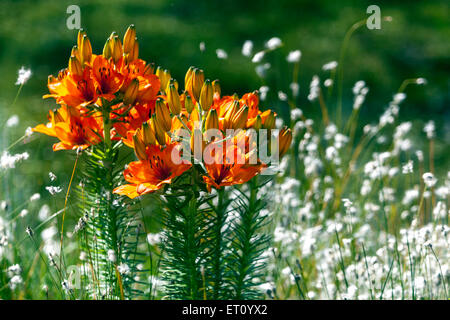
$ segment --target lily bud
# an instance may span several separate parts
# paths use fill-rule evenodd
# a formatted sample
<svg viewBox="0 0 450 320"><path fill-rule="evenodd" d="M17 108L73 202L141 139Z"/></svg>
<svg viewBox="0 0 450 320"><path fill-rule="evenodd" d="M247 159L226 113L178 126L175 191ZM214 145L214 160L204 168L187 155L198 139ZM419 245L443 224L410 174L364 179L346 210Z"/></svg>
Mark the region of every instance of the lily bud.
<svg viewBox="0 0 450 320"><path fill-rule="evenodd" d="M156 121L158 125L162 128L164 132L170 131L172 122L170 114L166 104L164 100L160 98L156 99L155 110Z"/></svg>
<svg viewBox="0 0 450 320"><path fill-rule="evenodd" d="M77 36L77 44L78 48L82 48L81 47L82 40L85 35L87 35L87 33L82 29L80 29Z"/></svg>
<svg viewBox="0 0 450 320"><path fill-rule="evenodd" d="M156 70L156 74L160 80L161 88L162 90L166 90L167 88L168 83L171 77L170 73L167 69L165 70L158 66Z"/></svg>
<svg viewBox="0 0 450 320"><path fill-rule="evenodd" d="M139 81L136 77L135 79L133 79L125 91L123 101L125 105L130 105L134 103L137 97L139 88Z"/></svg>
<svg viewBox="0 0 450 320"><path fill-rule="evenodd" d="M215 109L210 109L206 118L205 127L206 130L213 129L219 129L219 120L217 112Z"/></svg>
<svg viewBox="0 0 450 320"><path fill-rule="evenodd" d="M232 120L234 116L237 112L239 109L239 101L235 100L231 105L225 113L224 118L224 129L226 129L231 128Z"/></svg>
<svg viewBox="0 0 450 320"><path fill-rule="evenodd" d="M186 110L190 115L192 112L192 111L194 108L195 107L191 97L188 92L185 92L185 93L184 105Z"/></svg>
<svg viewBox="0 0 450 320"><path fill-rule="evenodd" d="M71 52L71 56L75 56L77 59L77 60L81 61L80 51L79 50L77 45L76 45L74 46L73 47Z"/></svg>
<svg viewBox="0 0 450 320"><path fill-rule="evenodd" d="M204 75L203 70L197 69L196 68L193 72L192 77L192 92L196 101L198 101L200 97L201 92L204 82Z"/></svg>
<svg viewBox="0 0 450 320"><path fill-rule="evenodd" d="M268 129L270 130L275 128L275 114L271 111L267 117L266 118L263 124L263 128Z"/></svg>
<svg viewBox="0 0 450 320"><path fill-rule="evenodd" d="M211 83L209 79L207 79L204 83L201 90L200 97L200 104L203 110L205 111L209 110L213 102L213 88Z"/></svg>
<svg viewBox="0 0 450 320"><path fill-rule="evenodd" d="M172 83L173 84L169 84L167 91L167 98L170 110L173 115L179 115L181 111L181 104L180 97L176 88L174 84Z"/></svg>
<svg viewBox="0 0 450 320"><path fill-rule="evenodd" d="M134 25L133 24L129 26L124 36L123 43L123 50L125 54L130 53L133 49L135 44L136 36L136 30Z"/></svg>
<svg viewBox="0 0 450 320"><path fill-rule="evenodd" d="M146 147L144 143L139 137L140 133L140 129L139 128L133 136L134 150L136 155L139 160L143 161L148 159L146 152Z"/></svg>
<svg viewBox="0 0 450 320"><path fill-rule="evenodd" d="M121 41L118 36L119 35L114 35L114 36L111 41L111 55L115 64L123 55L123 50L122 46Z"/></svg>
<svg viewBox="0 0 450 320"><path fill-rule="evenodd" d="M137 59L139 55L139 47L137 39L137 37L134 42L134 44L132 48L129 53L126 53L124 54L125 56L126 63L129 63Z"/></svg>
<svg viewBox="0 0 450 320"><path fill-rule="evenodd" d="M142 138L145 145L156 145L156 139L155 134L152 128L149 124L148 122L144 122L142 126Z"/></svg>
<svg viewBox="0 0 450 320"><path fill-rule="evenodd" d="M188 90L188 87L192 87L191 80L192 80L192 76L194 68L192 65L187 71L185 77L185 90Z"/></svg>
<svg viewBox="0 0 450 320"><path fill-rule="evenodd" d="M213 90L214 94L218 94L220 97L221 93L221 90L220 83L218 79L217 79L212 82Z"/></svg>
<svg viewBox="0 0 450 320"><path fill-rule="evenodd" d="M169 82L169 85L172 84L174 85L177 91L178 91L179 87L178 82L176 79L172 78L171 78Z"/></svg>
<svg viewBox="0 0 450 320"><path fill-rule="evenodd" d="M81 64L75 56L71 56L69 60L69 72L72 74L80 76L84 73L83 72Z"/></svg>
<svg viewBox="0 0 450 320"><path fill-rule="evenodd" d="M262 119L260 115L257 115L257 116L253 125L253 129L255 129L257 131L261 129L262 127Z"/></svg>
<svg viewBox="0 0 450 320"><path fill-rule="evenodd" d="M279 152L281 158L287 151L288 151L292 141L292 132L290 128L285 127L280 131L279 136Z"/></svg>
<svg viewBox="0 0 450 320"><path fill-rule="evenodd" d="M105 43L103 50L103 54L104 58L108 59L111 58L112 54L111 45L111 40L112 39L108 38Z"/></svg>
<svg viewBox="0 0 450 320"><path fill-rule="evenodd" d="M236 112L231 121L231 125L234 130L241 129L243 129L244 128L247 121L249 108L246 105L242 108L237 112Z"/></svg>
<svg viewBox="0 0 450 320"><path fill-rule="evenodd" d="M82 64L90 62L92 57L92 48L91 43L87 35L84 35L81 41L81 43L80 48L79 46L81 60Z"/></svg>
<svg viewBox="0 0 450 320"><path fill-rule="evenodd" d="M161 145L165 145L166 143L166 135L165 131L162 127L160 123L157 121L155 113L153 116L152 114L152 120L151 122L153 131L154 131L157 142Z"/></svg>

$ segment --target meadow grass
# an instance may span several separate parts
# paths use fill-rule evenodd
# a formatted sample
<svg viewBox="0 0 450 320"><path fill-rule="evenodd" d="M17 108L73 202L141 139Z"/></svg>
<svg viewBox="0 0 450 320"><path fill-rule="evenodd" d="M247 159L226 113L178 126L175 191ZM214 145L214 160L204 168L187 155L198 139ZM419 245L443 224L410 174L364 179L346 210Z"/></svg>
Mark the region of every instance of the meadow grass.
<svg viewBox="0 0 450 320"><path fill-rule="evenodd" d="M263 104L268 92L276 92L279 100L286 108L283 118L277 121L277 128L285 124L293 128L294 138L290 151L283 159L277 174L257 192L270 204L262 213L270 221L262 226L272 240L261 256L266 261L257 279L259 291L269 299L449 299L449 202L450 174L447 167L436 168L434 162L436 131L432 120L421 129L414 123L401 121L398 110L408 106L407 92L413 85L418 90L426 81L421 78L404 80L390 101L380 102L386 105L385 111L370 123L360 123L359 114L370 91L364 81L356 81L352 91L354 104L350 106L342 106L342 95L350 94L350 88L339 87L345 74L343 52L339 61L325 64L321 76L313 77L309 90L299 90L301 52L290 52L286 62L293 78L288 89L268 86L268 72L277 72L266 60L283 45L279 38L271 38L263 50L250 55L248 63L254 65L263 85L258 91ZM89 223L74 196L74 184L80 184L77 174L78 154L72 156L73 172L62 181L57 171L41 173L47 192L51 193L51 203L44 202L39 193L31 195L33 181L29 179L26 165L35 150L26 147L38 138L27 129L23 135L17 134L20 119L11 116L2 125L0 172L1 185L0 244L0 299L97 299L110 298L108 289L98 284L104 280L96 278L94 266L115 259L114 252L99 251L86 245L83 231ZM135 217L139 223L130 223L130 228L137 228L134 246L136 255L131 275L129 265L110 266L110 275L117 276L119 283L117 296L124 298L123 285L129 285L133 290L133 297L141 299L164 299L166 283L161 276L161 259L165 256L164 240L156 199L138 199ZM296 105L299 95L307 95L310 105L320 110L320 116L309 115ZM227 190L229 197L240 197L249 190L244 187ZM27 78L26 74L19 83L14 105ZM10 132L19 137L15 142L10 136ZM72 216L65 225L64 216ZM343 110L352 110L347 115Z"/></svg>

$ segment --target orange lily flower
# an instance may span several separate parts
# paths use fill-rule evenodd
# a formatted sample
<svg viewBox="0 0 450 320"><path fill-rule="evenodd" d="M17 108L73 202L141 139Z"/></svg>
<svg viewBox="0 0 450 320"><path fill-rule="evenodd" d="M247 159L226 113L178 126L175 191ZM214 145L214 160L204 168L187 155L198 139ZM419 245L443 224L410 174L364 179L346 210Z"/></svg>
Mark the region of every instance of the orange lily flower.
<svg viewBox="0 0 450 320"><path fill-rule="evenodd" d="M108 60L101 55L99 55L94 58L92 65L92 71L93 77L97 84L97 89L101 97L102 97L110 101L116 96L114 95L121 87L124 79L122 75L118 71L115 65L111 59Z"/></svg>
<svg viewBox="0 0 450 320"><path fill-rule="evenodd" d="M115 188L114 193L127 196L132 199L141 195L154 192L171 183L173 179L181 175L192 166L189 162L180 159L180 145L175 142L164 147L152 145L146 150L148 156L148 160L143 160L131 162L128 166L124 173L125 180L130 183L128 184ZM178 161L182 163L173 163Z"/></svg>
<svg viewBox="0 0 450 320"><path fill-rule="evenodd" d="M240 103L248 106L249 108L248 116L247 127L251 127L249 126L249 122L253 122L256 118L258 114L261 114L261 111L259 109L259 98L257 94L253 93L245 93L240 100Z"/></svg>
<svg viewBox="0 0 450 320"><path fill-rule="evenodd" d="M64 150L69 150L81 148L83 150L92 145L98 144L101 140L102 131L101 117L87 117L80 115L78 111L74 109L68 110L68 107L62 106L59 110L49 112L49 121L46 125L41 124L32 129L34 132L38 132L58 138L60 142L53 144L53 151Z"/></svg>
<svg viewBox="0 0 450 320"><path fill-rule="evenodd" d="M214 158L211 164L205 163L205 167L207 171L207 175L203 176L203 180L207 184L207 188L210 192L212 186L218 189L224 186L228 186L245 183L262 171L267 166L258 160L256 164L250 164L250 155L252 151L247 138L244 131L241 131L234 139L233 145L227 146L223 141L223 148L211 149L210 155Z"/></svg>
<svg viewBox="0 0 450 320"><path fill-rule="evenodd" d="M83 107L93 103L97 100L98 96L96 86L92 78L91 68L86 65L83 72L79 75L72 73L66 69L60 71L57 79L51 76L49 77L48 86L50 94L44 95L43 98L55 98L58 104L65 104L71 107L75 107L79 106Z"/></svg>
<svg viewBox="0 0 450 320"><path fill-rule="evenodd" d="M117 68L122 76L123 74L124 80L122 86L122 90L127 87L133 79L139 79L139 85L138 102L144 103L150 100L155 100L158 93L160 89L160 79L154 74L149 71L150 65L146 65L145 60L137 59L127 64L123 63Z"/></svg>

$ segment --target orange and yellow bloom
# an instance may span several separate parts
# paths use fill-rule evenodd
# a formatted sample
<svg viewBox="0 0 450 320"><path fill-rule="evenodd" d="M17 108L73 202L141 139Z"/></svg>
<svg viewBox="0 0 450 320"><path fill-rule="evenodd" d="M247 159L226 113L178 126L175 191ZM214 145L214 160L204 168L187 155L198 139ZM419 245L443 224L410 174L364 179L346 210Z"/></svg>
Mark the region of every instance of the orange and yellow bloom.
<svg viewBox="0 0 450 320"><path fill-rule="evenodd" d="M56 150L84 149L105 142L105 145L121 141L129 147L134 148L138 161L131 162L124 172L124 177L128 184L116 188L114 192L132 198L161 189L165 185L173 183L174 179L193 167L194 159L178 161L185 141L195 153L199 142L201 154L209 152L209 160L194 156L199 164L201 179L209 190L247 182L269 165L257 158L256 142L249 140L248 131L261 129L274 130L276 115L272 110L260 111L258 93L246 93L240 98L236 95L222 97L219 81L205 80L204 70L192 67L186 73L184 91L180 92L178 82L172 78L169 71L146 62L138 57L139 47L134 26L130 26L121 41L116 33L112 33L105 43L102 54L94 55L89 39L84 31L79 32L76 45L72 51L67 68L59 72L57 77L50 76L48 82L49 93L43 98L54 98L61 108L49 112L49 123L36 126L33 130L60 139L52 148ZM292 136L290 129L284 128L279 135L279 155L283 156L290 147ZM214 138L208 136L207 130L214 130L220 134ZM200 132L199 140L193 135ZM230 128L236 132L229 133Z"/></svg>
<svg viewBox="0 0 450 320"><path fill-rule="evenodd" d="M175 143L171 143L164 147L155 145L151 145L146 151L144 159L130 163L124 173L125 180L129 183L115 189L114 192L121 195L125 195L132 199L141 195L154 192L162 188L164 185L172 183L173 179L179 176L192 167L191 164L181 159L179 144Z"/></svg>
<svg viewBox="0 0 450 320"><path fill-rule="evenodd" d="M35 127L32 131L43 133L58 138L60 142L53 144L53 151L64 150L74 150L79 149L83 150L92 145L98 144L101 140L101 136L103 133L102 125L99 116L84 117L76 110L69 107L63 106L59 109L54 111L49 111L49 122L45 125L41 124Z"/></svg>

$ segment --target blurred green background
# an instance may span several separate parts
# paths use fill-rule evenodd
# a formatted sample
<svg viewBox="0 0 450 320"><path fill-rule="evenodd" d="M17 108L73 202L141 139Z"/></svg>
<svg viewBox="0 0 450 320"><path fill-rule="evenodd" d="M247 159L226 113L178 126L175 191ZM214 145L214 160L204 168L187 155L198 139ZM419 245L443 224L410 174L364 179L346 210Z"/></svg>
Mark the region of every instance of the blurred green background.
<svg viewBox="0 0 450 320"><path fill-rule="evenodd" d="M319 112L317 105L310 104L306 98L312 76L317 73L323 81L327 76L321 69L322 65L338 58L344 35L353 23L367 17L366 8L372 4L380 5L382 16L392 16L393 22L382 22L382 30L359 29L352 38L345 61L344 112L349 113L353 100L351 89L356 80L365 80L370 90L361 114L362 122L375 122L405 78L424 77L429 83L425 86L411 86L406 91L408 98L401 108L401 120L414 120L418 132L423 136L421 126L429 119L435 120L437 129L436 161L442 173L449 169L450 124L449 97L450 44L449 7L447 1L361 1L307 0L303 1L283 0L255 1L165 1L161 0L139 1L0 1L0 103L1 129L7 118L16 113L21 121L18 127L3 133L2 148L22 135L25 128L45 121L47 110L55 106L53 100L41 100L42 95L46 93L47 76L66 66L77 32L66 27L67 7L74 3L81 7L81 25L88 33L96 53L101 52L104 42L113 30L122 35L129 24L136 24L140 46L140 57L167 68L182 84L185 72L191 64L204 68L207 78L220 78L223 92L230 94L236 92L240 94L257 89L263 84L255 72L255 65L240 53L245 39L254 41L254 52L263 49L265 41L275 36L280 37L285 45L278 51L267 56L272 65L268 81L271 91L265 105L285 114L287 105L275 98L278 90L287 91L293 75L285 59L289 51L298 49L302 51L300 71L300 98L297 104L307 116ZM16 182L17 188L27 194L38 192L44 193L49 170L61 175L59 181L67 181L72 169L73 161L69 161L66 153L53 153L50 146L55 140L41 135L26 145L17 147L13 152L30 151L30 160L21 166L28 178ZM18 69L22 66L32 69L33 76L24 87L16 104L11 106L18 88L15 84ZM228 52L228 59L219 61L215 51L218 47ZM201 41L207 47L203 53L198 48Z"/></svg>

